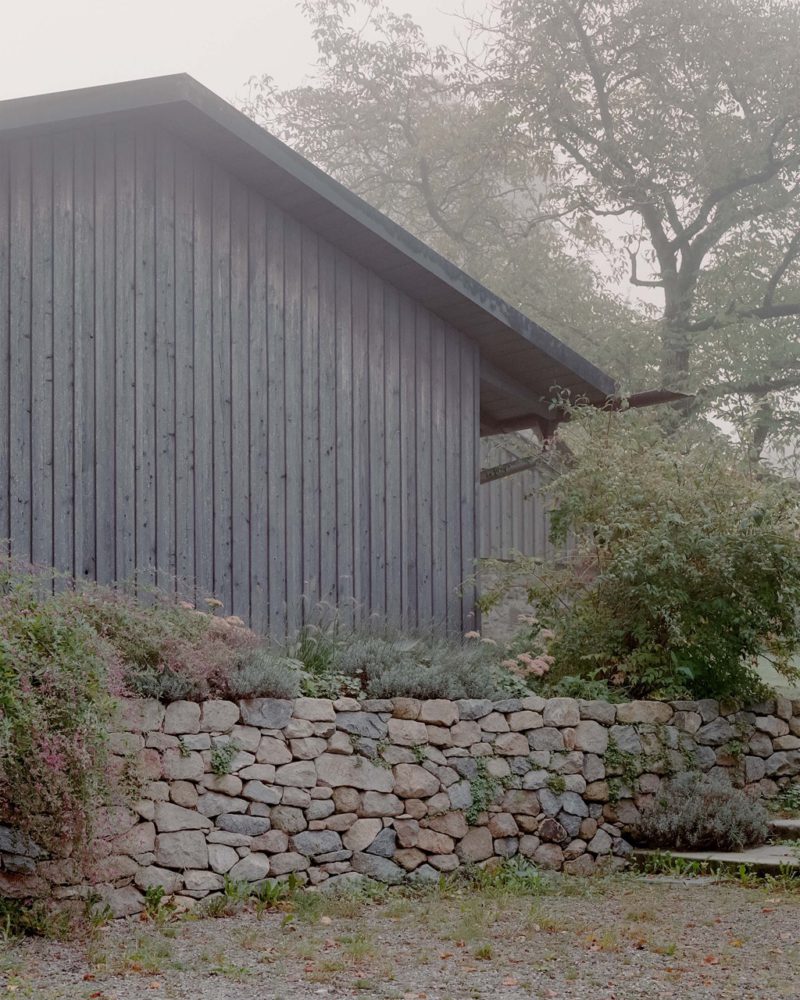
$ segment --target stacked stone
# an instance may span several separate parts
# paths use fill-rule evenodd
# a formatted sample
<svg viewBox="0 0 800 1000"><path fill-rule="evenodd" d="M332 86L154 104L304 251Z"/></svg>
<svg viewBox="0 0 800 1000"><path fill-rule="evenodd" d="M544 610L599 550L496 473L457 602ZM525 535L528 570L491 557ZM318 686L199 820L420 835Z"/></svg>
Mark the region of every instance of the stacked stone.
<svg viewBox="0 0 800 1000"><path fill-rule="evenodd" d="M159 885L189 905L223 889L226 878L249 883L292 875L312 885L338 885L368 877L389 883L434 880L466 863L491 864L520 854L540 868L583 874L621 869L631 849L623 836L655 794L664 775L691 768L725 772L757 796L771 797L800 770L800 704L781 699L742 711L712 701L612 703L533 697L501 701L275 699L160 703L148 700L125 700L110 746L120 777L136 769L141 780L141 797L132 808L117 806L102 811L95 829L93 883L118 915L142 910L147 888ZM0 895L78 898L90 891L70 859L43 859L17 835L0 827Z"/></svg>

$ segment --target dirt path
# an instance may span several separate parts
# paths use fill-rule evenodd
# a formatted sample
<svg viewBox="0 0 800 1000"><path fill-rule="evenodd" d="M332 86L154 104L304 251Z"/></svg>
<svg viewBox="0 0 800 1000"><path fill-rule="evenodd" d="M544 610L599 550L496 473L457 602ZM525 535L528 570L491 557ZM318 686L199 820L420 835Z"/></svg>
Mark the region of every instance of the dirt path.
<svg viewBox="0 0 800 1000"><path fill-rule="evenodd" d="M159 925L137 921L105 927L88 941L66 944L38 939L0 945L0 995L51 1000L132 1000L144 997L198 1000L305 1000L311 998L375 997L384 1000L526 1000L542 998L606 1000L800 998L800 894L777 888L700 883L678 884L621 877L601 882L558 879L548 891L532 894L492 888L431 893L412 897L393 893L376 903L352 898L326 899L303 893L289 912L241 913L231 917L175 920Z"/></svg>

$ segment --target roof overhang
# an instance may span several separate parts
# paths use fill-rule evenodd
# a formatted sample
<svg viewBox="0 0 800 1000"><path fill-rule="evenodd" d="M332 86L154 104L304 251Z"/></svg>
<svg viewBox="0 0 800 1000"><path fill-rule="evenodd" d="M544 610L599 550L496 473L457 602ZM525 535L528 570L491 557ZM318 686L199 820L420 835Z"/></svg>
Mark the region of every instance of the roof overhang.
<svg viewBox="0 0 800 1000"><path fill-rule="evenodd" d="M599 405L616 393L616 384L607 374L375 209L188 75L180 74L0 102L0 134L29 133L93 121L137 118L157 123L211 155L302 222L474 340L481 351L481 423L484 434L537 426L546 433L561 417L547 404L557 389Z"/></svg>

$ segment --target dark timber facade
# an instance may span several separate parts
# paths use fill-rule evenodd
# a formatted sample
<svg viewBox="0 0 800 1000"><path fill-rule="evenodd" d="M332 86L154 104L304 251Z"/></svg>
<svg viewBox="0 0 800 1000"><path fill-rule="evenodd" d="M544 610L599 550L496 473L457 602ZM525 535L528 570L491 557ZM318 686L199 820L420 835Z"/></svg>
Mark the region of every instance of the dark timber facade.
<svg viewBox="0 0 800 1000"><path fill-rule="evenodd" d="M457 631L472 624L474 590L460 585L473 573L477 553L479 434L551 420L543 400L554 383L600 399L614 388L610 380L193 81L176 77L0 104L0 534L16 557L100 582L137 581L213 595L257 628L279 632L299 626L310 606L327 601L349 619L375 613L408 626L433 622Z"/></svg>

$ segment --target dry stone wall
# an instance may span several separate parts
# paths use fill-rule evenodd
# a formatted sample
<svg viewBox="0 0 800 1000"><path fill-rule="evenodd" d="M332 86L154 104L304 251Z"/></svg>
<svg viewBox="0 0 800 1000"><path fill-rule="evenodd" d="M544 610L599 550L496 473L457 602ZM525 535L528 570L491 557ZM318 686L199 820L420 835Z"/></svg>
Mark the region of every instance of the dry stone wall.
<svg viewBox="0 0 800 1000"><path fill-rule="evenodd" d="M743 709L711 701L610 703L535 696L501 702L323 699L175 702L166 706L150 700L125 700L109 745L118 775L138 774L140 798L133 805L104 807L96 821L91 876L84 876L70 857L50 858L13 830L0 826L0 895L78 900L93 892L106 899L116 916L141 911L147 887L158 885L188 906L223 889L225 878L250 883L293 875L314 886L345 885L367 877L389 883L432 880L466 863L485 864L520 855L542 868L584 875L622 868L631 849L624 835L656 793L665 775L689 769L723 770L757 797L772 797L800 772L800 703L782 699Z"/></svg>

